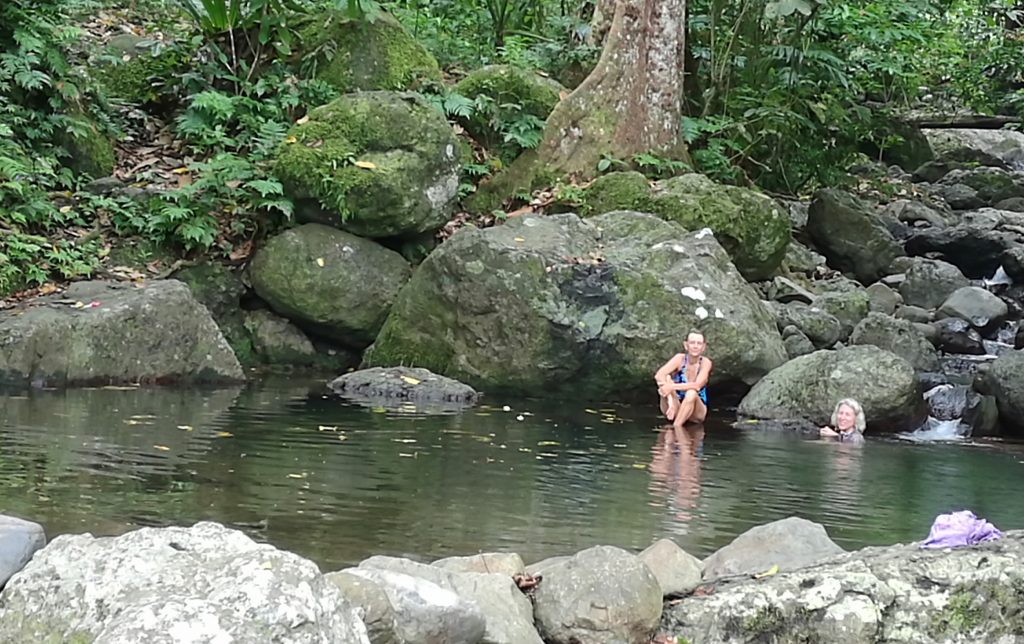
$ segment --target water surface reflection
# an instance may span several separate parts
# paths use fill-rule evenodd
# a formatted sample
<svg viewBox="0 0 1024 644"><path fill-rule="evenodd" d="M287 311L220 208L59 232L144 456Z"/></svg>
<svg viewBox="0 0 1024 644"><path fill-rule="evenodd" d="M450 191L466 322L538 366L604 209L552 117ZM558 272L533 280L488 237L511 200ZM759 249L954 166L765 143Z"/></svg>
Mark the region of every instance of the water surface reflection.
<svg viewBox="0 0 1024 644"><path fill-rule="evenodd" d="M1024 526L1024 502L1015 492L1022 461L1016 451L957 445L923 445L873 438L861 449L754 429L733 429L717 411L705 425L688 427L678 434L660 424L654 408L504 400L457 415L425 416L413 409L387 410L348 405L322 394L323 384L285 381L227 390L99 389L0 397L0 510L42 521L51 534L71 531L113 535L140 525L186 524L203 519L220 520L333 568L376 554L410 555L420 559L498 549L518 550L528 561L601 543L639 550L660 537L671 537L692 553L702 557L753 525L794 514L824 523L837 541L847 547L922 539L936 513L968 507L1005 529Z"/></svg>

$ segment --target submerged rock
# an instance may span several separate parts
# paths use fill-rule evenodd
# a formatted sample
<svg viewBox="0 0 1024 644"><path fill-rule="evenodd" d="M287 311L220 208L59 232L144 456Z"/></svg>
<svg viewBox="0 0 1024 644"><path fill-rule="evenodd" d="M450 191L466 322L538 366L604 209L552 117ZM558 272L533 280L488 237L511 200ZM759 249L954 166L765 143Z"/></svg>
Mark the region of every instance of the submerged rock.
<svg viewBox="0 0 1024 644"><path fill-rule="evenodd" d="M143 528L118 537L95 538L90 535L61 535L35 555L30 563L6 585L0 597L0 642L138 642L169 643L182 641L277 642L292 644L369 644L364 625L333 584L326 580L312 562L265 544L257 544L240 532L206 521L189 528Z"/></svg>
<svg viewBox="0 0 1024 644"><path fill-rule="evenodd" d="M652 371L679 350L687 332L695 326L705 333L714 362L713 382L754 382L786 358L773 318L709 231L688 233L681 227L647 214L620 212L584 220L570 214L541 217L518 217L501 226L485 229L464 228L431 254L400 293L389 317L365 359L367 365L417 365L487 390L548 395L560 393L621 398L639 392L653 392Z"/></svg>
<svg viewBox="0 0 1024 644"><path fill-rule="evenodd" d="M286 141L278 148L274 171L290 196L297 200L297 219L328 224L361 236L379 238L414 234L438 229L447 222L457 195L460 164L457 157L458 139L443 115L418 94L387 92L363 92L344 96L310 111L307 121L292 128Z"/></svg>
<svg viewBox="0 0 1024 644"><path fill-rule="evenodd" d="M738 644L748 642L827 642L831 644L866 644L876 642L952 643L965 644L977 642L1008 644L1019 641L1024 628L1020 610L1024 585L1024 532L1015 531L996 541L956 550L920 550L916 544L866 549L832 558L825 563L760 579L717 584L713 594L690 597L666 606L660 630L700 644Z"/></svg>
<svg viewBox="0 0 1024 644"><path fill-rule="evenodd" d="M113 282L91 281L71 284L63 294L41 297L0 313L0 386L66 386L147 382L237 382L245 380L240 365L208 311L195 299L187 286L177 280L160 280L138 285Z"/></svg>
<svg viewBox="0 0 1024 644"><path fill-rule="evenodd" d="M854 398L862 404L869 425L907 429L915 428L923 418L924 412L919 383L912 366L904 359L892 353L870 345L859 345L832 351L822 350L792 360L774 370L756 384L740 403L738 412L741 416L771 420L805 418L819 425L828 423L836 403L842 398Z"/></svg>
<svg viewBox="0 0 1024 644"><path fill-rule="evenodd" d="M472 387L446 377L435 374L425 369L410 367L397 367L385 368L375 367L360 370L340 376L329 384L329 388L337 394L363 402L393 404L402 402L423 403L438 403L465 406L473 405L477 400L478 394Z"/></svg>

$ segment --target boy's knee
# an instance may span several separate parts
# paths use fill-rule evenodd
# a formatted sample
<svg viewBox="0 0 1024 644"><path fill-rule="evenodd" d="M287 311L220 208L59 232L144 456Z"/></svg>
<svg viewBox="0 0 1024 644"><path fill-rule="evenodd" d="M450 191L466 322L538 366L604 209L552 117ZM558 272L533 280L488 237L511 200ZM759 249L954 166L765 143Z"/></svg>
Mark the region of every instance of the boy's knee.
<svg viewBox="0 0 1024 644"><path fill-rule="evenodd" d="M697 391L693 390L689 390L685 392L684 401L692 401L696 400L699 396Z"/></svg>

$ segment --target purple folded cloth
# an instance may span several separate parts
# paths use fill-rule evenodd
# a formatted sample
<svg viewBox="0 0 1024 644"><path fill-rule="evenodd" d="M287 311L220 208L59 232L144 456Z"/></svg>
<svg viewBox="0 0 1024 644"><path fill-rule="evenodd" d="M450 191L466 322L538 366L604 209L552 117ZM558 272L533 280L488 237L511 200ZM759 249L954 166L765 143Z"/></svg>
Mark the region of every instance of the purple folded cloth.
<svg viewBox="0 0 1024 644"><path fill-rule="evenodd" d="M1002 534L995 526L983 519L977 517L972 511L962 511L939 515L934 521L928 538L921 544L921 548L943 548L974 545L980 543L1001 538Z"/></svg>

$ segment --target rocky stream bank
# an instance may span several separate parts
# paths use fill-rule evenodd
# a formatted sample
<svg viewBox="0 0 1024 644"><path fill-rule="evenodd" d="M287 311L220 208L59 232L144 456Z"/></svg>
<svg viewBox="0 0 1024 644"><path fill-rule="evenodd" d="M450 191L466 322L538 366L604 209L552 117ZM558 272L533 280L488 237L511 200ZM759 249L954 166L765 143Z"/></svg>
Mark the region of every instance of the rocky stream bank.
<svg viewBox="0 0 1024 644"><path fill-rule="evenodd" d="M845 644L884 642L1016 642L1023 636L1022 607L1024 532L1011 532L1000 540L966 548L926 552L914 544L872 548L848 553L831 541L822 526L793 516L750 530L702 561L662 539L639 554L604 545L526 565L516 553L484 553L442 559L428 564L392 556L373 556L350 568L323 574L312 562L215 523L199 523L191 527L142 528L115 538L64 534L47 544L38 524L0 516L0 639L11 644L46 642L234 642L418 644L580 644L646 644L650 642L831 642Z"/></svg>

